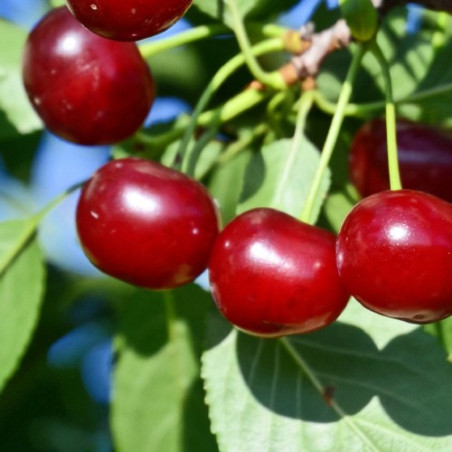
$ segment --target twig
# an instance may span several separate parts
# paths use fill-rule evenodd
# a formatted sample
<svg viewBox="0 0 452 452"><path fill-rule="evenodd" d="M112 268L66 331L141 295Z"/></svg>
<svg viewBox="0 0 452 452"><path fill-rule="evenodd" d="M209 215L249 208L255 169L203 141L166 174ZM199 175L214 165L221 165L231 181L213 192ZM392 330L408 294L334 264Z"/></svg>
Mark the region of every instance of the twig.
<svg viewBox="0 0 452 452"><path fill-rule="evenodd" d="M318 33L313 33L311 29L307 32L305 27L301 32L301 38L304 45L303 53L294 56L289 63L283 66L280 70L287 85L292 85L307 78L315 78L318 73L325 58L333 51L343 48L348 47L352 41L351 33L345 21L341 19L334 24L333 26ZM441 11L452 13L452 0L372 0L375 6L383 17L392 9L398 6L403 6L409 3L416 3L432 10Z"/></svg>

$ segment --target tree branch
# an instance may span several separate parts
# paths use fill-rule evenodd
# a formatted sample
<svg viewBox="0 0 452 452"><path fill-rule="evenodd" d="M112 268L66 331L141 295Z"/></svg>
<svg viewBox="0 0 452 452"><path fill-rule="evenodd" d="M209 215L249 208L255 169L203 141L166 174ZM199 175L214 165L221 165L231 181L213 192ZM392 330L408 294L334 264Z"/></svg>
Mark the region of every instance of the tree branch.
<svg viewBox="0 0 452 452"><path fill-rule="evenodd" d="M313 33L312 27L305 27L300 31L304 52L294 56L291 61L280 69L281 72L287 85L292 85L299 81L309 78L314 78L318 73L324 59L332 52L341 48L348 47L352 40L351 33L344 20L340 20L331 27L319 33ZM416 3L432 10L441 11L452 13L452 0L372 0L375 6L383 18L392 9L398 6L403 6L409 3Z"/></svg>

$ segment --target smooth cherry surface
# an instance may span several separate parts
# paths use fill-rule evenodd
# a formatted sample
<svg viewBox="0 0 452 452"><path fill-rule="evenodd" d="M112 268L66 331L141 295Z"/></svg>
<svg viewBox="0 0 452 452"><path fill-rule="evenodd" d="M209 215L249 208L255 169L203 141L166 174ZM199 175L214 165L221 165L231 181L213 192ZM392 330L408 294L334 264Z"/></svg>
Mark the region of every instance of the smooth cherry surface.
<svg viewBox="0 0 452 452"><path fill-rule="evenodd" d="M67 5L77 19L90 30L104 37L119 40L138 40L155 35L166 30L182 17L191 5L192 0L68 0Z"/></svg>
<svg viewBox="0 0 452 452"><path fill-rule="evenodd" d="M51 11L46 15L30 34L25 47L23 62L23 78L26 91L32 104L49 130L65 139L76 143L93 145L114 143L126 138L135 132L145 120L155 96L154 82L148 67L141 56L135 43L117 42L100 37L83 27L72 15L65 6Z"/></svg>
<svg viewBox="0 0 452 452"><path fill-rule="evenodd" d="M426 125L418 124L400 119L397 123L397 136L399 152L399 162L403 187L409 189L424 191L452 202L452 136ZM350 179L363 197L389 189L389 178L387 158L386 133L385 120L377 119L365 124L356 134L351 149L349 164Z"/></svg>
<svg viewBox="0 0 452 452"><path fill-rule="evenodd" d="M150 161L136 158L127 158L110 162L98 170L82 190L76 213L76 223L80 241L86 254L93 264L105 273L138 286L155 289L172 288L189 283L205 270L213 243L218 231L218 217L216 207L206 189L199 183L179 172Z"/></svg>
<svg viewBox="0 0 452 452"><path fill-rule="evenodd" d="M209 264L209 273L213 297L219 309L228 320L242 330L258 336L271 337L310 332L326 326L333 322L343 310L349 298L340 281L336 266L335 249L335 236L329 232L301 222L286 214L272 209L261 208L249 211L235 218L220 234L214 246Z"/></svg>
<svg viewBox="0 0 452 452"><path fill-rule="evenodd" d="M452 314L452 205L434 196L421 192L410 190L381 192L365 198L353 208L347 217L339 233L337 241L337 254L339 273L348 291L367 308L384 315L416 323L427 323L442 319Z"/></svg>

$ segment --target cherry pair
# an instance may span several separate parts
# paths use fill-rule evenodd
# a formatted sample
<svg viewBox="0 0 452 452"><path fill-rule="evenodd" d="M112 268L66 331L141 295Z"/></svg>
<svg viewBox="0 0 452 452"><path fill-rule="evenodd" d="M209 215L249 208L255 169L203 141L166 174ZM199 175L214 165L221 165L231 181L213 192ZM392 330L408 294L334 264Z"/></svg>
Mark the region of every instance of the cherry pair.
<svg viewBox="0 0 452 452"><path fill-rule="evenodd" d="M163 2L155 0L136 1L70 0L68 5L77 19L64 7L55 9L48 13L31 32L26 43L23 61L23 82L31 103L48 129L55 134L67 140L80 144L95 145L116 143L130 136L143 124L155 97L155 85L149 68L141 56L137 46L134 42L121 42L116 40L131 40L151 36L168 28L183 15L191 4L191 0L172 0Z"/></svg>

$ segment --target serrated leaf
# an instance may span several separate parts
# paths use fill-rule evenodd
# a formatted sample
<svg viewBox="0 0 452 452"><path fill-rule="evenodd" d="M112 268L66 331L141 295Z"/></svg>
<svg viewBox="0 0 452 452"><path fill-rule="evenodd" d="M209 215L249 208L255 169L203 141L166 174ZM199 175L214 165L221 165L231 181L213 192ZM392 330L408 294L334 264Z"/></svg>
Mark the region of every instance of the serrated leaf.
<svg viewBox="0 0 452 452"><path fill-rule="evenodd" d="M210 296L197 286L188 286L175 292L151 292L139 291L127 300L121 316L117 341L119 345L119 357L114 376L114 395L112 411L112 425L117 451L160 451L170 452L191 450L211 452L217 449L209 431L202 387L199 381L198 362L203 335L205 314L211 303Z"/></svg>
<svg viewBox="0 0 452 452"><path fill-rule="evenodd" d="M386 337L379 348L367 331L355 326L340 322L320 331L283 340L258 339L235 331L230 332L224 321L216 317L211 326L210 349L204 353L202 371L205 382L212 426L222 452L246 451L251 452L308 452L345 450L358 452L395 450L412 452L432 450L445 452L452 449L452 366L445 361L443 352L434 339L411 325L398 330L399 322L380 318L370 312L373 322L370 327L373 335L378 335L380 329ZM312 374L321 387L316 389L307 372ZM360 322L361 308L355 321Z"/></svg>
<svg viewBox="0 0 452 452"><path fill-rule="evenodd" d="M43 261L36 240L27 243L20 254L10 263L0 277L0 388L2 388L18 366L22 357L25 352L38 320L44 288L44 278L45 274ZM5 239L10 234L1 234L0 241L2 249L7 249ZM2 233L5 225L1 225L0 231Z"/></svg>
<svg viewBox="0 0 452 452"><path fill-rule="evenodd" d="M245 186L241 201L238 207L238 214L257 207L271 207L287 213L297 218L301 213L316 171L320 157L319 151L304 135L298 144L296 140L285 139L274 142L264 147L261 153L255 154L249 165L245 180ZM314 207L311 218L313 224L316 220L330 184L330 172L326 170Z"/></svg>
<svg viewBox="0 0 452 452"><path fill-rule="evenodd" d="M7 268L20 252L21 250L36 231L37 221L34 217L27 219L23 219L11 220L6 222L0 223L0 276Z"/></svg>
<svg viewBox="0 0 452 452"><path fill-rule="evenodd" d="M29 133L42 128L42 123L34 111L29 102L22 83L21 69L23 48L26 40L27 32L15 25L6 21L0 19L0 35L2 38L2 44L0 47L0 109L4 111L8 119L21 134Z"/></svg>

